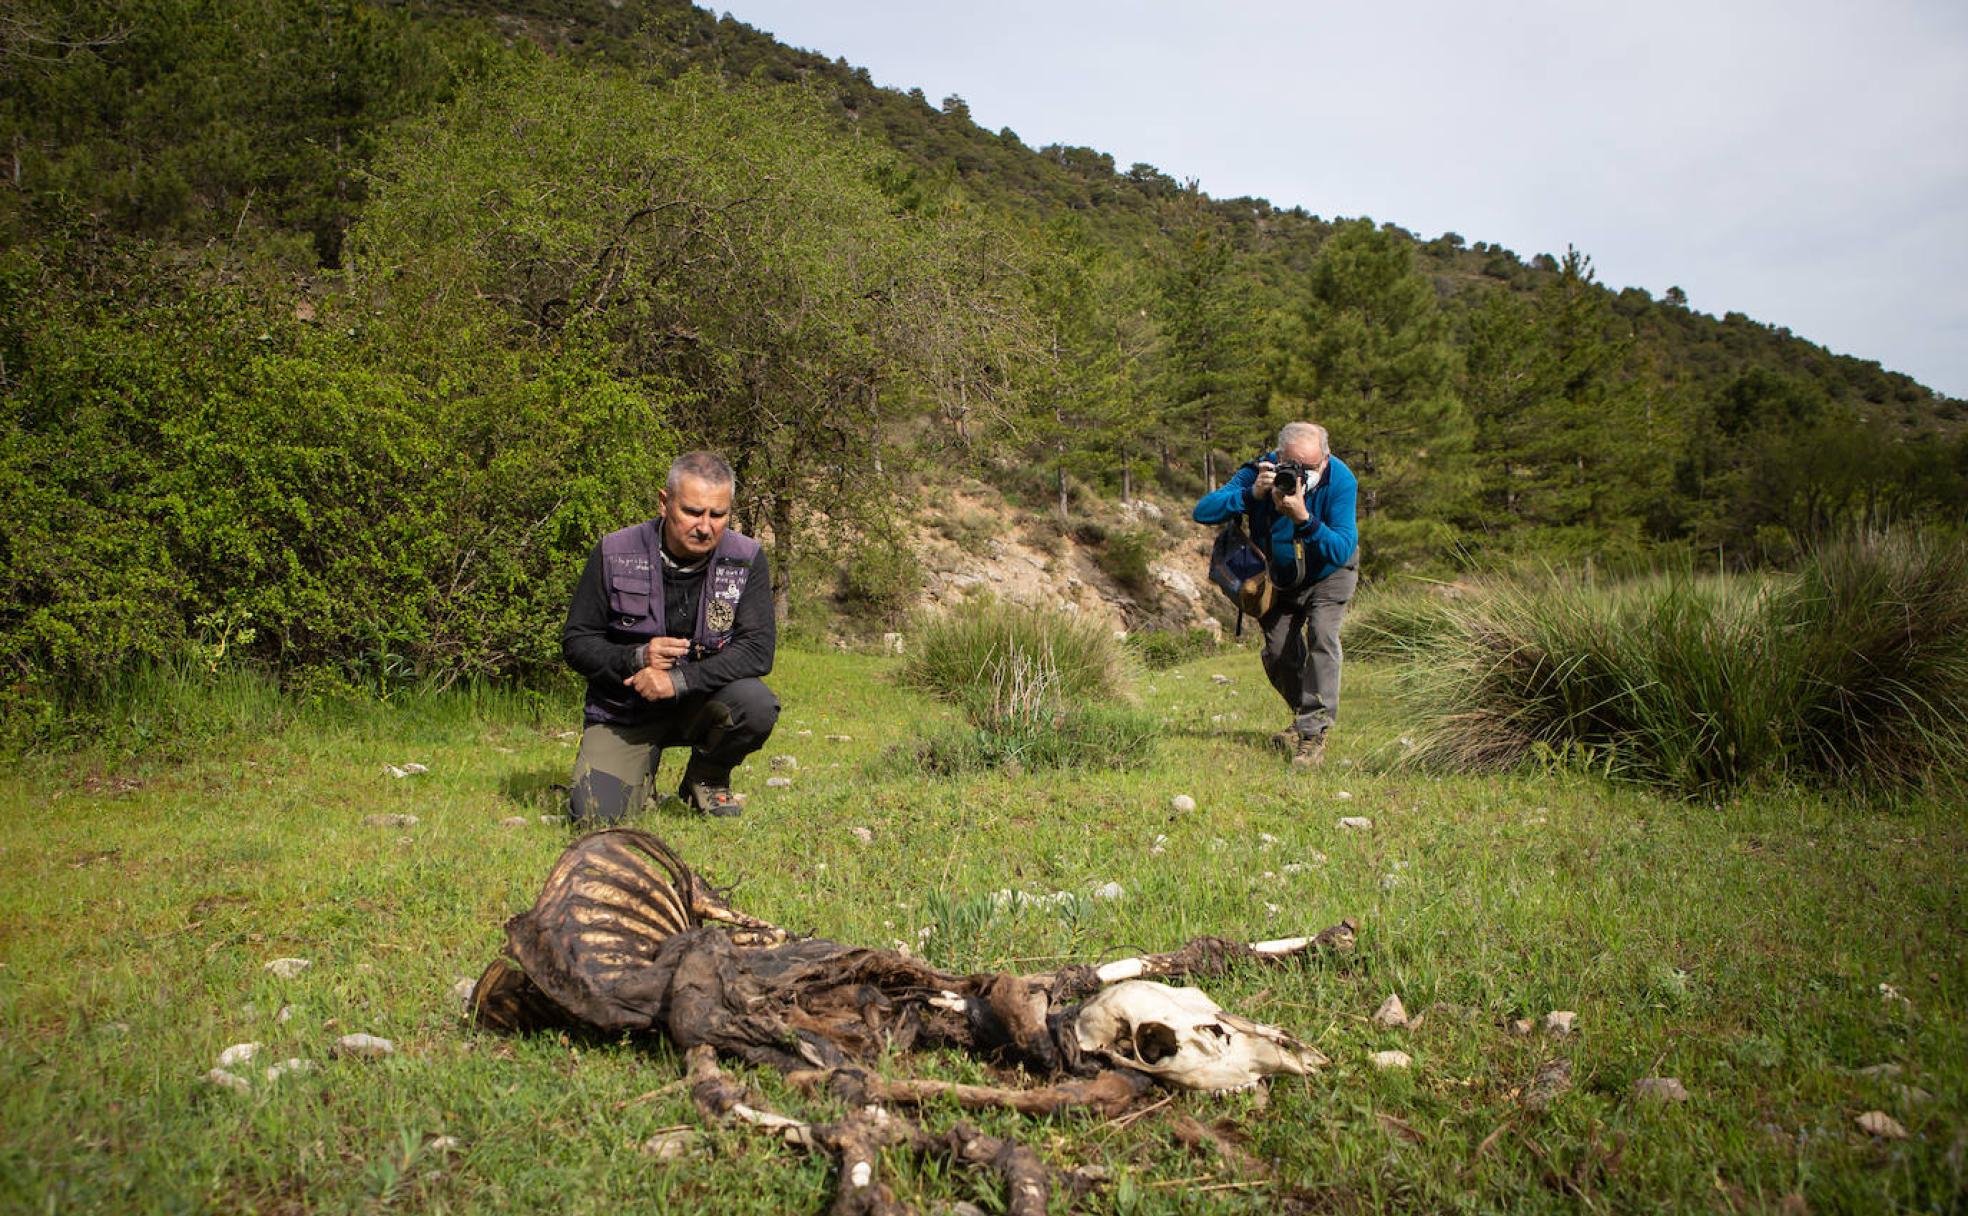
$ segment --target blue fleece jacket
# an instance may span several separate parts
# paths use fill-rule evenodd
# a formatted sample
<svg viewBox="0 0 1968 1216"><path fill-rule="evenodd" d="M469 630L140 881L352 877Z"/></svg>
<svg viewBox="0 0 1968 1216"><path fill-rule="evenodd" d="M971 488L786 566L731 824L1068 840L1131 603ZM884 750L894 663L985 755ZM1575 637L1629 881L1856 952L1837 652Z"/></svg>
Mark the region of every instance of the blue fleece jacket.
<svg viewBox="0 0 1968 1216"><path fill-rule="evenodd" d="M1266 551L1274 585L1288 589L1326 576L1353 560L1358 544L1356 517L1357 479L1337 456L1329 458L1323 478L1307 497L1308 521L1302 526L1274 507L1268 494L1259 499L1251 494L1259 461L1277 462L1276 452L1269 452L1240 468L1224 486L1202 497L1192 510L1194 520L1204 524L1221 524L1240 512L1248 516L1251 535Z"/></svg>

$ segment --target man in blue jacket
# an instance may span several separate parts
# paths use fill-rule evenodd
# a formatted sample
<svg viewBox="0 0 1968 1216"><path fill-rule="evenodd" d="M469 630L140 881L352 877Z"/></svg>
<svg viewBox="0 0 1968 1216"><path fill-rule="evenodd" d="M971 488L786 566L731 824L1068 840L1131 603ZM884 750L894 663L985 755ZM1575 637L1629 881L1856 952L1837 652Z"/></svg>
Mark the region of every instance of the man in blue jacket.
<svg viewBox="0 0 1968 1216"><path fill-rule="evenodd" d="M1331 454L1326 429L1308 422L1291 422L1280 430L1276 449L1241 467L1228 483L1197 501L1192 517L1201 524L1219 524L1244 513L1252 539L1264 552L1274 593L1271 608L1258 619L1263 634L1262 663L1269 680L1293 710L1293 724L1272 737L1297 766L1315 766L1323 761L1327 733L1336 720L1340 688L1341 649L1339 635L1343 614L1358 582L1357 482L1349 467Z"/></svg>

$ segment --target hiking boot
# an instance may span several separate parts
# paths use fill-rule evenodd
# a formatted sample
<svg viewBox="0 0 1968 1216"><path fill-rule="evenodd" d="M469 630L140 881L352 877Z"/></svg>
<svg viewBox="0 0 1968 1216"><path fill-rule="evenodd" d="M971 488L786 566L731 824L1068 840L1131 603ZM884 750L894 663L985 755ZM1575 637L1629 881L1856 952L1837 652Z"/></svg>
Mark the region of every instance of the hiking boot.
<svg viewBox="0 0 1968 1216"><path fill-rule="evenodd" d="M1300 736L1294 727L1289 727L1272 735L1269 739L1270 746L1276 750L1283 752L1289 756L1295 752Z"/></svg>
<svg viewBox="0 0 1968 1216"><path fill-rule="evenodd" d="M689 807L702 814L719 817L734 817L742 814L743 798L725 784L686 776L678 791L678 797Z"/></svg>
<svg viewBox="0 0 1968 1216"><path fill-rule="evenodd" d="M1307 768L1318 767L1323 763L1326 746L1326 738L1323 732L1315 736L1298 736L1290 762L1295 767Z"/></svg>

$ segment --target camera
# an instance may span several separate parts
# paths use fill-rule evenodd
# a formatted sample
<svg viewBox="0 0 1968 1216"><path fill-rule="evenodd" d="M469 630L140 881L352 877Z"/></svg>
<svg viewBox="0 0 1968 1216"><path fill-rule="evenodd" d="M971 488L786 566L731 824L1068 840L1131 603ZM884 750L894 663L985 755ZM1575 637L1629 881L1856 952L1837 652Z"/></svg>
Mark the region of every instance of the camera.
<svg viewBox="0 0 1968 1216"><path fill-rule="evenodd" d="M1307 471L1306 466L1298 462L1289 460L1280 460L1276 466L1274 476L1274 487L1281 494L1288 496L1295 495L1306 480Z"/></svg>

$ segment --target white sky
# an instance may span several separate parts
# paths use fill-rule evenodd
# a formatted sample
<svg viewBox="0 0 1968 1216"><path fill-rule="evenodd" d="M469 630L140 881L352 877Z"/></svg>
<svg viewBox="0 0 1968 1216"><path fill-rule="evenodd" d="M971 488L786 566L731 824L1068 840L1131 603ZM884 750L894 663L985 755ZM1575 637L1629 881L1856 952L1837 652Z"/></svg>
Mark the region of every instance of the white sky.
<svg viewBox="0 0 1968 1216"><path fill-rule="evenodd" d="M964 97L982 127L1011 127L1029 147L1075 143L1113 154L1118 167L1145 161L1218 197L1257 196L1327 217L1369 215L1429 238L1449 230L1531 255L1578 246L1610 287L1684 288L1694 308L1717 315L1732 310L1912 375L1941 392L1968 397L1968 5L1956 0L1719 0L1336 3L1331 0L1255 0L1211 5L1167 0L1002 0L989 4L902 0L724 0L733 16L790 43L867 68L879 85Z"/></svg>

